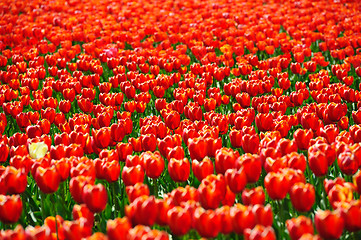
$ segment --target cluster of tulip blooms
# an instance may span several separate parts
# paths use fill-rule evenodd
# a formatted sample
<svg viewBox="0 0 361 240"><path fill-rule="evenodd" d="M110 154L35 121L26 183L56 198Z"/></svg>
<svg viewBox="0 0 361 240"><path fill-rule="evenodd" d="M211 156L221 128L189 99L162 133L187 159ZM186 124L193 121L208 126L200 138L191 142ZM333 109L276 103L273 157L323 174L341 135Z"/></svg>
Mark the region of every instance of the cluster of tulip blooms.
<svg viewBox="0 0 361 240"><path fill-rule="evenodd" d="M217 0L114 1L108 0L1 0L0 13L0 239L82 240L191 239L205 238L259 240L289 239L295 240L344 239L361 239L361 83L361 2L348 0L331 1L327 0L268 0L237 1Z"/></svg>

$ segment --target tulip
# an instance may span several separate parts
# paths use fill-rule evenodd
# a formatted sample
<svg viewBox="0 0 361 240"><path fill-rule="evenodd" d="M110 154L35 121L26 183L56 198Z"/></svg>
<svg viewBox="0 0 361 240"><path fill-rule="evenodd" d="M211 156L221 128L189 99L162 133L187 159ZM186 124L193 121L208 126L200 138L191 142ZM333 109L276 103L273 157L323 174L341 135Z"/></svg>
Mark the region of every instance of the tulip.
<svg viewBox="0 0 361 240"><path fill-rule="evenodd" d="M309 154L309 166L313 173L317 176L323 176L327 174L328 170L328 161L324 153L320 152L316 152L316 153Z"/></svg>
<svg viewBox="0 0 361 240"><path fill-rule="evenodd" d="M92 226L86 225L90 223L86 222L83 222L85 221L81 218L81 219L74 221L64 221L63 226L64 233L65 239L73 240L80 239L90 236L92 231L91 230Z"/></svg>
<svg viewBox="0 0 361 240"><path fill-rule="evenodd" d="M182 182L187 181L188 178L190 173L190 164L188 159L187 158L179 159L172 158L169 160L168 167L168 171L170 176L173 181L178 182Z"/></svg>
<svg viewBox="0 0 361 240"><path fill-rule="evenodd" d="M191 227L192 219L190 213L183 208L178 206L171 208L168 212L168 223L171 230L173 234L178 235L183 235L187 233L190 229Z"/></svg>
<svg viewBox="0 0 361 240"><path fill-rule="evenodd" d="M265 194L263 188L259 186L260 187L258 187L251 189L245 189L242 193L242 200L243 204L248 205L254 205L258 204L263 205L265 201Z"/></svg>
<svg viewBox="0 0 361 240"><path fill-rule="evenodd" d="M243 147L244 152L248 153L257 154L259 151L259 138L257 134L249 135L251 134L244 134L242 137L241 143L242 149Z"/></svg>
<svg viewBox="0 0 361 240"><path fill-rule="evenodd" d="M113 220L111 220L111 219L107 221L107 233L109 240L126 240L127 238L128 232L131 228L131 225L129 221L126 217L122 218L117 218Z"/></svg>
<svg viewBox="0 0 361 240"><path fill-rule="evenodd" d="M194 160L200 160L207 156L207 152L206 143L204 139L202 138L195 138L191 139L188 139L188 147L190 155L193 161Z"/></svg>
<svg viewBox="0 0 361 240"><path fill-rule="evenodd" d="M217 176L212 174L203 179L200 185L199 185L198 189L200 196L200 201L203 207L207 209L214 209L218 207L221 202L224 198L226 193L226 183L223 175L217 175Z"/></svg>
<svg viewBox="0 0 361 240"><path fill-rule="evenodd" d="M337 159L337 162L339 167L342 172L343 173L347 175L353 175L357 172L359 165L359 161L354 154L348 151L347 151L340 154L339 155Z"/></svg>
<svg viewBox="0 0 361 240"><path fill-rule="evenodd" d="M88 207L84 204L78 205L79 204L75 204L72 211L72 215L74 220L85 219L88 223L89 225L93 225L94 219L94 213L90 211Z"/></svg>
<svg viewBox="0 0 361 240"><path fill-rule="evenodd" d="M233 220L233 227L234 231L238 234L243 234L245 229L251 228L249 229L251 229L256 225L256 221L254 213L252 212L252 208L239 204L234 205L236 206L231 207L230 215Z"/></svg>
<svg viewBox="0 0 361 240"><path fill-rule="evenodd" d="M0 221L6 224L11 224L16 223L19 219L21 215L22 211L22 203L21 199L19 195L13 195L9 196L5 195L0 195Z"/></svg>
<svg viewBox="0 0 361 240"><path fill-rule="evenodd" d="M328 210L322 211L324 210L318 210L315 215L315 223L316 229L319 234L322 238L329 239L339 239L342 234L344 228L345 222L338 211L336 211L332 212Z"/></svg>
<svg viewBox="0 0 361 240"><path fill-rule="evenodd" d="M133 152L133 148L131 144L127 143L118 143L116 147L117 153L118 151L119 160L123 162L126 160L127 156L131 155Z"/></svg>
<svg viewBox="0 0 361 240"><path fill-rule="evenodd" d="M64 221L64 220L61 216L57 215L55 216L57 217L51 216L47 217L44 221L44 226L45 226L50 230L51 234L58 236L59 239L65 239L63 232L63 228L62 225Z"/></svg>
<svg viewBox="0 0 361 240"><path fill-rule="evenodd" d="M0 151L2 154L0 156L0 163L5 163L7 161L9 154L9 146L7 144L1 143L0 144Z"/></svg>
<svg viewBox="0 0 361 240"><path fill-rule="evenodd" d="M223 174L229 169L231 169L235 167L235 163L238 156L239 156L237 152L235 152L231 149L222 148L216 151L215 159L215 162L216 172L222 174Z"/></svg>
<svg viewBox="0 0 361 240"><path fill-rule="evenodd" d="M92 134L94 138L94 142L96 146L102 149L108 147L110 143L111 137L111 132L110 128L102 128L98 130L92 129Z"/></svg>
<svg viewBox="0 0 361 240"><path fill-rule="evenodd" d="M209 175L213 174L214 173L214 169L213 162L207 157L205 157L202 161L194 160L192 162L192 170L195 176L200 182Z"/></svg>
<svg viewBox="0 0 361 240"><path fill-rule="evenodd" d="M290 190L290 196L292 204L296 210L302 212L306 212L310 211L312 207L315 202L315 190L312 184L305 184L301 182L300 182L293 185Z"/></svg>
<svg viewBox="0 0 361 240"><path fill-rule="evenodd" d="M114 182L118 180L120 175L120 165L117 158L117 160L116 160L105 162L102 164L102 168L104 172L105 176L105 180L106 180L109 182Z"/></svg>
<svg viewBox="0 0 361 240"><path fill-rule="evenodd" d="M105 188L102 184L92 185L94 184L86 184L83 189L83 197L82 195L83 200L86 205L91 211L96 213L104 210L106 206L108 200L108 196L107 192Z"/></svg>
<svg viewBox="0 0 361 240"><path fill-rule="evenodd" d="M287 220L286 223L287 229L292 240L297 240L301 238L301 236L305 235L306 234L312 234L313 236L314 232L313 225L311 219L308 218L302 215L301 216Z"/></svg>
<svg viewBox="0 0 361 240"><path fill-rule="evenodd" d="M80 175L72 178L71 179L69 183L69 190L74 200L79 204L84 202L83 199L83 190L85 185L88 184L94 184L95 179L92 178L88 176L88 177Z"/></svg>
<svg viewBox="0 0 361 240"><path fill-rule="evenodd" d="M253 155L248 153L241 156L236 160L236 166L238 170L242 167L243 167L247 177L247 182L252 183L253 183L257 182L261 174L262 168L261 161L259 157L259 155L253 154Z"/></svg>
<svg viewBox="0 0 361 240"><path fill-rule="evenodd" d="M153 134L147 134L145 135L141 135L140 139L141 141L142 149L145 151L149 151L154 152L156 149L156 136Z"/></svg>
<svg viewBox="0 0 361 240"><path fill-rule="evenodd" d="M43 193L48 193L46 194L52 193L57 191L60 183L61 178L59 173L57 171L55 165L51 167L45 168L41 167L37 167L36 172L34 178L38 186Z"/></svg>
<svg viewBox="0 0 361 240"><path fill-rule="evenodd" d="M276 235L272 227L270 226L266 227L261 225L257 225L252 229L249 228L244 231L245 240L276 240Z"/></svg>
<svg viewBox="0 0 361 240"><path fill-rule="evenodd" d="M144 178L144 172L143 168L139 165L138 166L126 167L128 166L123 167L122 174L122 179L126 187L127 186L134 185L139 182L143 182Z"/></svg>
<svg viewBox="0 0 361 240"><path fill-rule="evenodd" d="M286 177L283 173L277 172L278 173L273 172L269 172L266 176L264 180L265 187L270 198L276 200L280 200L285 198L289 190L290 186L290 184Z"/></svg>
<svg viewBox="0 0 361 240"><path fill-rule="evenodd" d="M150 196L143 195L134 200L130 205L126 206L125 211L126 216L127 216L132 223L134 225L141 224L145 225L150 226L154 225L155 222L158 214L158 210L154 195L149 197Z"/></svg>
<svg viewBox="0 0 361 240"><path fill-rule="evenodd" d="M154 153L147 151L149 152L143 152L141 156L141 160L143 163L144 168L146 173L148 177L155 179L159 177L162 173L164 169L165 165L164 159L163 159L158 151L157 151Z"/></svg>
<svg viewBox="0 0 361 240"><path fill-rule="evenodd" d="M309 130L297 129L294 133L293 135L298 148L298 149L303 150L307 150L309 146L310 141L313 137L313 135L312 131L308 129Z"/></svg>
<svg viewBox="0 0 361 240"><path fill-rule="evenodd" d="M265 206L263 205L257 204L252 206L252 212L254 213L256 220L256 224L259 224L265 226L272 226L273 222L273 212L271 207L269 204Z"/></svg>
<svg viewBox="0 0 361 240"><path fill-rule="evenodd" d="M223 206L215 210L217 215L220 216L222 224L221 223L222 227L221 232L223 234L228 234L232 232L233 232L232 217L231 219L230 212L230 206Z"/></svg>
<svg viewBox="0 0 361 240"><path fill-rule="evenodd" d="M130 202L132 202L137 198L144 195L149 196L150 192L148 187L149 186L139 182L132 186L127 186L126 188L126 192L128 196Z"/></svg>
<svg viewBox="0 0 361 240"><path fill-rule="evenodd" d="M4 195L6 191L9 194L19 194L23 193L26 189L28 181L27 180L27 173L25 169L23 168L17 169L11 166L8 166L2 174L0 174L0 184L3 183L7 185L5 186L4 187Z"/></svg>
<svg viewBox="0 0 361 240"><path fill-rule="evenodd" d="M232 192L237 194L241 192L244 188L247 182L247 177L245 172L243 168L238 169L240 170L232 169L228 169L225 174L225 176L226 182Z"/></svg>
<svg viewBox="0 0 361 240"><path fill-rule="evenodd" d="M221 230L221 219L219 215L214 211L212 210L204 210L203 208L199 207L195 210L194 214L195 228L199 234L203 237L209 238L213 238L216 237Z"/></svg>

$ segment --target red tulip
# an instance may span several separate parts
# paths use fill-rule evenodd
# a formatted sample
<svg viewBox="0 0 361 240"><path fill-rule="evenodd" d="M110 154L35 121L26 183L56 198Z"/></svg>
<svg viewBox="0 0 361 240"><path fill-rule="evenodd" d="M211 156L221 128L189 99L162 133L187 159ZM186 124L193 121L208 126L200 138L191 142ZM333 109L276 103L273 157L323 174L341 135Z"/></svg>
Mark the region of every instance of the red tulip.
<svg viewBox="0 0 361 240"><path fill-rule="evenodd" d="M257 225L252 229L249 228L244 231L245 240L276 240L276 235L272 227L270 226L264 227L266 226L259 225Z"/></svg>
<svg viewBox="0 0 361 240"><path fill-rule="evenodd" d="M139 182L143 182L144 178L144 172L143 168L139 165L130 167L124 166L122 172L122 179L126 187L127 186L134 185Z"/></svg>
<svg viewBox="0 0 361 240"><path fill-rule="evenodd" d="M1 143L0 144L0 151L2 154L0 156L0 163L5 163L7 161L9 154L9 146L7 144Z"/></svg>
<svg viewBox="0 0 361 240"><path fill-rule="evenodd" d="M172 130L176 129L179 126L180 122L180 117L179 113L175 111L171 111L171 112L165 115L164 119L165 119L166 126Z"/></svg>
<svg viewBox="0 0 361 240"><path fill-rule="evenodd" d="M315 202L315 190L312 184L305 184L301 182L300 182L293 185L290 190L290 196L292 204L296 210L302 212L306 212L310 211L312 207Z"/></svg>
<svg viewBox="0 0 361 240"><path fill-rule="evenodd" d="M74 200L78 203L83 203L83 190L85 185L90 184L94 184L95 180L95 179L88 176L84 176L80 175L72 178L71 179L69 183L69 190Z"/></svg>
<svg viewBox="0 0 361 240"><path fill-rule="evenodd" d="M215 162L216 169L217 173L219 173L223 174L229 169L231 169L235 167L235 163L236 159L238 156L238 152L235 152L231 149L222 148L216 151Z"/></svg>
<svg viewBox="0 0 361 240"><path fill-rule="evenodd" d="M125 134L125 130L123 124L121 123L117 123L119 124L112 124L110 129L111 133L112 140L115 142L121 142L123 139Z"/></svg>
<svg viewBox="0 0 361 240"><path fill-rule="evenodd" d="M263 188L259 186L260 187L258 187L251 189L245 189L242 193L242 200L243 204L248 205L254 205L258 204L263 205L265 201L265 194Z"/></svg>
<svg viewBox="0 0 361 240"><path fill-rule="evenodd" d="M255 120L256 121L256 125L259 131L267 131L272 130L273 126L273 118L271 114L267 113L258 113Z"/></svg>
<svg viewBox="0 0 361 240"><path fill-rule="evenodd" d="M202 161L194 160L192 162L192 170L195 176L198 180L199 181L201 181L209 175L210 175L214 173L214 169L213 162L207 157L205 157ZM360 184L361 186L361 183Z"/></svg>
<svg viewBox="0 0 361 240"><path fill-rule="evenodd" d="M63 100L59 102L59 106L58 106L60 111L65 114L69 112L71 109L71 102L67 100Z"/></svg>
<svg viewBox="0 0 361 240"><path fill-rule="evenodd" d="M293 135L298 148L298 149L303 150L307 150L309 146L310 141L313 137L313 133L311 130L303 129L297 129L294 133L294 135Z"/></svg>
<svg viewBox="0 0 361 240"><path fill-rule="evenodd" d="M339 239L342 234L344 228L345 222L343 218L340 215L339 211L336 211L332 212L328 210L322 211L323 210L318 210L315 215L315 223L316 229L319 234L322 238L329 239Z"/></svg>
<svg viewBox="0 0 361 240"><path fill-rule="evenodd" d="M9 194L19 194L23 193L26 189L28 181L27 180L27 173L25 169L23 168L17 169L11 166L8 166L2 174L0 174L0 183L3 183L7 185L5 186L4 187L4 195L6 191Z"/></svg>
<svg viewBox="0 0 361 240"><path fill-rule="evenodd" d="M200 160L204 159L207 155L206 141L202 138L191 138L193 139L188 139L188 147L190 155L193 161L194 160Z"/></svg>
<svg viewBox="0 0 361 240"><path fill-rule="evenodd" d="M47 217L44 221L44 226L45 226L50 230L51 234L57 235L59 239L65 239L65 236L64 236L62 224L63 224L64 220L61 216L57 215L55 216L57 217L51 216Z"/></svg>
<svg viewBox="0 0 361 240"><path fill-rule="evenodd" d="M232 192L237 194L241 192L243 190L247 183L247 177L245 172L243 168L238 169L240 170L232 169L228 169L225 174L225 176L226 182Z"/></svg>
<svg viewBox="0 0 361 240"><path fill-rule="evenodd" d="M118 143L116 147L117 153L118 151L119 160L123 162L125 162L126 158L133 153L133 148L131 144L127 143Z"/></svg>
<svg viewBox="0 0 361 240"><path fill-rule="evenodd" d="M242 137L241 143L242 149L243 147L244 152L248 153L257 154L259 151L259 136L256 134L251 134L253 135L248 134L244 134Z"/></svg>
<svg viewBox="0 0 361 240"><path fill-rule="evenodd" d="M16 195L7 196L5 195L0 195L0 221L6 224L12 224L17 222L21 215L22 211L22 202L20 196Z"/></svg>
<svg viewBox="0 0 361 240"><path fill-rule="evenodd" d="M55 166L51 167L45 168L39 167L36 169L35 180L41 191L48 194L51 193L56 192L59 186L61 178L59 173L57 171Z"/></svg>
<svg viewBox="0 0 361 240"><path fill-rule="evenodd" d="M104 210L106 206L108 200L108 196L107 192L105 188L102 184L92 185L94 184L86 184L83 189L83 200L87 207L93 212L100 212Z"/></svg>
<svg viewBox="0 0 361 240"><path fill-rule="evenodd" d="M90 236L92 231L92 225L89 226L88 223L89 224L87 220L85 222L84 219L81 218L75 221L64 221L63 223L63 227L65 239L73 240L80 239Z"/></svg>
<svg viewBox="0 0 361 240"><path fill-rule="evenodd" d="M94 138L94 143L95 141L96 146L102 149L108 147L110 143L111 137L111 132L110 128L107 128L105 127L98 130L92 129L92 134Z"/></svg>
<svg viewBox="0 0 361 240"><path fill-rule="evenodd" d="M309 154L309 166L313 173L317 176L323 176L327 174L328 170L328 161L324 153L320 152L316 152L316 153Z"/></svg>
<svg viewBox="0 0 361 240"><path fill-rule="evenodd" d="M126 240L127 238L128 233L131 228L131 224L130 223L126 217L122 217L124 218L117 218L113 220L111 220L111 219L107 221L107 233L109 240Z"/></svg>
<svg viewBox="0 0 361 240"><path fill-rule="evenodd" d="M148 134L144 135L141 135L140 140L141 138L142 149L145 151L149 151L154 152L156 149L156 145L157 141L156 140L156 136L153 134Z"/></svg>
<svg viewBox="0 0 361 240"><path fill-rule="evenodd" d="M287 220L286 223L287 229L292 240L296 240L300 239L302 235L308 234L312 234L313 236L314 232L313 225L311 219L308 218L302 215L301 216Z"/></svg>
<svg viewBox="0 0 361 240"><path fill-rule="evenodd" d="M257 204L252 206L252 212L254 213L256 220L256 224L259 224L265 226L272 226L273 222L273 212L271 207L269 204L265 206L264 206L260 204Z"/></svg>
<svg viewBox="0 0 361 240"><path fill-rule="evenodd" d="M359 167L359 161L355 155L355 154L352 153L348 151L345 151L338 155L337 162L338 165L342 173L343 173L347 175L354 175L357 171Z"/></svg>
<svg viewBox="0 0 361 240"><path fill-rule="evenodd" d="M217 215L220 216L222 224L220 225L222 226L221 233L224 234L228 234L232 232L233 232L233 226L232 222L233 220L230 215L230 206L226 206L226 205L215 210Z"/></svg>
<svg viewBox="0 0 361 240"><path fill-rule="evenodd" d="M242 167L243 167L247 177L247 182L252 183L253 183L257 182L261 174L262 168L262 164L259 156L255 154L248 154L250 153L242 155L238 158L236 164L238 170Z"/></svg>
<svg viewBox="0 0 361 240"><path fill-rule="evenodd" d="M341 210L341 215L345 221L345 228L347 231L354 232L359 231L361 228L361 211L360 204L361 204L360 200L356 200L349 203L341 203L339 206L340 212Z"/></svg>
<svg viewBox="0 0 361 240"><path fill-rule="evenodd" d="M277 172L269 172L266 176L264 180L265 187L270 198L276 200L280 200L286 197L287 194L290 187L290 184L286 177L283 173Z"/></svg>
<svg viewBox="0 0 361 240"><path fill-rule="evenodd" d="M143 195L134 200L130 205L126 206L125 211L126 215L132 223L134 225L141 224L149 226L152 226L155 222L158 214L158 210L154 195L149 197L150 196Z"/></svg>
<svg viewBox="0 0 361 240"><path fill-rule="evenodd" d="M179 159L172 158L169 160L168 167L168 171L170 176L173 181L178 182L182 182L187 181L188 178L190 173L190 164L188 159L187 158Z"/></svg>
<svg viewBox="0 0 361 240"><path fill-rule="evenodd" d="M150 192L148 187L149 186L139 182L132 186L127 186L126 188L126 192L128 196L130 202L132 202L137 198L144 195L149 196Z"/></svg>
<svg viewBox="0 0 361 240"><path fill-rule="evenodd" d="M146 173L148 177L155 179L159 177L162 173L164 169L165 165L164 159L163 159L158 151L157 151L153 153L148 151L149 152L143 152L141 155L141 162L142 162Z"/></svg>
<svg viewBox="0 0 361 240"><path fill-rule="evenodd" d="M212 174L203 179L201 183L198 188L198 189L200 196L200 201L203 207L207 209L214 209L218 207L221 202L224 198L226 193L226 185L225 181L224 176L219 174L217 176Z"/></svg>
<svg viewBox="0 0 361 240"><path fill-rule="evenodd" d="M185 234L190 230L192 222L192 217L188 211L181 207L177 206L172 208L168 211L168 224L173 234L178 235L183 235Z"/></svg>
<svg viewBox="0 0 361 240"><path fill-rule="evenodd" d="M232 147L236 148L240 148L241 147L242 139L242 132L235 129L234 129L230 131L229 136Z"/></svg>
<svg viewBox="0 0 361 240"><path fill-rule="evenodd" d="M93 225L94 221L94 213L90 211L88 207L84 204L78 205L79 204L75 204L72 211L72 215L74 220L85 219L88 223L89 225Z"/></svg>
<svg viewBox="0 0 361 240"><path fill-rule="evenodd" d="M235 206L231 207L231 209L230 214L233 220L233 225L234 231L238 234L243 234L245 229L249 229L248 228L252 229L256 224L256 219L254 214L252 211L252 207L248 207L240 204L236 204Z"/></svg>
<svg viewBox="0 0 361 240"><path fill-rule="evenodd" d="M199 207L195 210L194 214L195 228L199 234L203 237L209 238L213 238L216 237L221 230L221 219L217 213L216 215L216 212L212 210L204 210L203 208Z"/></svg>
<svg viewBox="0 0 361 240"><path fill-rule="evenodd" d="M328 195L329 201L334 209L336 209L340 203L350 203L353 199L353 186L351 187L348 185L335 184L327 193Z"/></svg>
<svg viewBox="0 0 361 240"><path fill-rule="evenodd" d="M102 168L104 172L105 176L105 180L106 180L109 182L114 182L118 180L120 175L120 165L117 159L112 161L105 162L102 164Z"/></svg>

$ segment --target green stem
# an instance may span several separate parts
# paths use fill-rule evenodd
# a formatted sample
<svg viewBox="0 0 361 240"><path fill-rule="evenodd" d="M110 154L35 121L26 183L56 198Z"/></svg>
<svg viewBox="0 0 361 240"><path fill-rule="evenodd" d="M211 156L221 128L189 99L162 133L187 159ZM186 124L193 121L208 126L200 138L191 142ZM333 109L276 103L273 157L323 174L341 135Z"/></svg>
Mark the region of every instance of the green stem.
<svg viewBox="0 0 361 240"><path fill-rule="evenodd" d="M115 207L115 216L118 216L119 217L120 208L118 198L117 200L116 184L118 182L113 182L115 183L111 183L112 187L113 204Z"/></svg>
<svg viewBox="0 0 361 240"><path fill-rule="evenodd" d="M43 221L44 221L46 217L45 210L45 206L44 201L45 195L40 189L40 194L41 206L41 210Z"/></svg>
<svg viewBox="0 0 361 240"><path fill-rule="evenodd" d="M277 202L280 219L279 224L280 222L280 226L281 234L283 235L285 231L285 221L284 217L283 202L282 200L278 200Z"/></svg>
<svg viewBox="0 0 361 240"><path fill-rule="evenodd" d="M157 179L153 179L153 185L154 195L157 199L158 197L158 184Z"/></svg>
<svg viewBox="0 0 361 240"><path fill-rule="evenodd" d="M324 183L325 176L319 178L318 177L317 182L318 187L317 185L318 190L320 187L322 192L321 192L324 203L324 207L327 209L331 209L331 208L330 204L328 200L328 196L324 186L323 185L323 181Z"/></svg>
<svg viewBox="0 0 361 240"><path fill-rule="evenodd" d="M56 235L57 239L58 240L59 240L58 224L57 219L57 213L55 205L56 204L52 204L53 208L53 212L55 220ZM55 194L56 193L52 194L52 196L54 203L56 202Z"/></svg>

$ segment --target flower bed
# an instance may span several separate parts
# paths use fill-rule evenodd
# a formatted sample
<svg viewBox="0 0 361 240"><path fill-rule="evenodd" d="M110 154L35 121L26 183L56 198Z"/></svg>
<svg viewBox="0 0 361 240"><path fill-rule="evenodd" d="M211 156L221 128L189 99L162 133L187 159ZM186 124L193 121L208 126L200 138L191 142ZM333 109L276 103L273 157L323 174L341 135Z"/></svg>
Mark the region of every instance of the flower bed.
<svg viewBox="0 0 361 240"><path fill-rule="evenodd" d="M157 1L63 0L45 1L3 0L0 11L0 239L142 239L196 239L203 238L256 240L267 239L361 239L361 234L361 108L361 4L356 1L278 1L176 0Z"/></svg>

